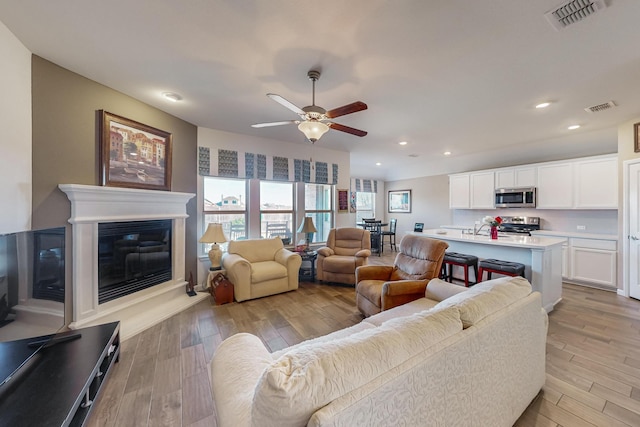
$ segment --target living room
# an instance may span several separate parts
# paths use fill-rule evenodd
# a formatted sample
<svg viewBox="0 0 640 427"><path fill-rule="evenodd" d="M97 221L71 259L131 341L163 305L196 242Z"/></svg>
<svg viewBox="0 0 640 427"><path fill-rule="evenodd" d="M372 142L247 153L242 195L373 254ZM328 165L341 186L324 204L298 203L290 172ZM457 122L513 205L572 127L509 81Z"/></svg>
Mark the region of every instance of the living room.
<svg viewBox="0 0 640 427"><path fill-rule="evenodd" d="M260 113L247 118L247 124L289 118L287 111L265 97L265 93L272 91L302 103L308 100L311 88L305 73L314 63L299 64L310 57L295 58L299 48L279 54L296 64L286 77L279 76L280 61L264 77L257 64L245 67L254 70L255 81L243 85L251 85L256 96L250 100L242 98L237 107L210 109L191 101L189 92L184 92L182 104L163 104L158 93L168 90L179 92L167 79L161 88L158 82L142 85L135 91L118 87L90 70L29 49L30 39L23 40L13 34L8 17L5 25L0 25L0 52L4 57L0 122L7 138L3 140L0 174L4 177L0 195L4 201L0 223L2 233L63 226L71 230L72 207L66 195L57 186L62 184L100 185L98 130L98 111L105 110L171 132L173 140L171 191L196 194L186 204L184 263L185 280L192 271L198 284L205 281L208 267L205 249L198 241L205 228L203 217L202 177L199 173L199 147L203 147L337 164L336 189L351 189L351 177L377 180L376 217L388 219L386 200L388 190L412 189L413 212L400 216L399 235L412 229L415 222L424 222L429 229L448 224L467 224L489 213L503 213L494 210L456 211L449 209L448 174L596 155L617 153L619 176L619 209L604 212L574 211L547 211L550 228L575 231L576 226L587 223L590 232L603 231L619 235L618 289L624 293L623 239L625 227L623 202L626 198L623 184L624 161L640 159L640 154L634 150L634 124L640 122L640 105L619 101L618 94L626 90L616 87L615 96L595 88L598 82L581 81L579 87L585 92L594 87L593 95L574 101L586 106L613 98L625 112L614 122L607 118L604 124L588 123L592 116L581 116L583 127L576 135L565 132L564 122L556 124L563 132L543 134L524 126L521 132L539 135L539 139L524 139L502 146L487 143L483 150L466 147L448 157L441 157L446 136L441 134L409 146L398 158L382 153L376 167L372 148L363 147L367 139L345 134L333 142L334 129L313 145L303 142L303 135L292 126L286 139L270 132L240 133L204 125L206 116L217 115L222 122L245 112L258 99ZM319 104L340 105L359 99L369 104L369 110L358 113L343 122L367 129L372 137L377 133L397 150L398 135L381 132L360 117L378 110L402 109L402 92L385 107L381 97L368 90L375 86L396 85L388 80L393 68L379 67L379 74L366 83L367 89L350 90L344 98L337 96L330 72L331 66L339 61L332 55L324 64L327 72L316 84ZM622 71L604 70L596 78L616 80L623 74L635 75L632 60L623 56L616 58ZM602 16L625 14L632 16L637 12L636 6L623 2L612 2ZM474 123L479 134L485 130L477 123L490 114L482 113L472 120L464 117L473 113L465 108L460 111L460 128ZM335 212L335 227L355 226L356 214ZM232 71L215 75L215 80L237 83ZM352 70L347 87L355 86L361 78L354 65ZM435 146L419 155L423 162L407 156L422 146ZM187 109L202 122L185 119L179 108ZM425 79L439 77L439 71L425 68ZM595 44L591 56L602 54L608 47ZM627 96L634 97L637 84L626 86ZM415 81L426 99L434 87L422 87ZM393 48L376 39L390 58ZM555 2L536 6L544 12L554 6ZM322 55L315 49L313 61L322 62ZM380 60L373 58L367 69L374 69ZM106 50L107 41L93 41ZM577 53L576 58L566 62L586 60ZM437 108L427 114L439 118ZM217 91L203 87L202 92L211 91L216 98ZM231 105L234 101L226 96L219 96ZM613 50L634 51L625 46ZM472 50L470 42L463 55ZM304 48L313 51L312 42ZM551 90L538 96L553 95Z"/></svg>

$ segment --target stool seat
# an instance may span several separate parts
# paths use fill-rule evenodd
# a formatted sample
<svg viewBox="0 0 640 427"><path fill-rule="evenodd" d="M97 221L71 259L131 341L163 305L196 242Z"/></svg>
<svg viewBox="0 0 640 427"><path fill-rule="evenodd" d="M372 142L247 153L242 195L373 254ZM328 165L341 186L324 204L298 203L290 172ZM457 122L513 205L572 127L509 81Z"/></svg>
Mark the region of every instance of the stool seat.
<svg viewBox="0 0 640 427"><path fill-rule="evenodd" d="M473 267L476 281L477 283L479 275L478 272L478 257L471 255L463 254L455 252L446 252L443 261L441 277L445 280L452 282L453 277L452 270L452 265L461 266L464 270L464 280L466 288L471 284L475 284L469 282L469 275L468 273L469 267Z"/></svg>
<svg viewBox="0 0 640 427"><path fill-rule="evenodd" d="M496 259L484 259L478 263L479 268L480 282L482 279L484 271L486 271L488 275L488 279L491 279L491 274L496 273L511 276L520 276L524 277L525 265L520 263L500 260Z"/></svg>
<svg viewBox="0 0 640 427"><path fill-rule="evenodd" d="M478 264L478 257L476 256L464 254L453 252L446 252L444 259L445 261L454 262L458 264L464 265L468 265L470 266Z"/></svg>

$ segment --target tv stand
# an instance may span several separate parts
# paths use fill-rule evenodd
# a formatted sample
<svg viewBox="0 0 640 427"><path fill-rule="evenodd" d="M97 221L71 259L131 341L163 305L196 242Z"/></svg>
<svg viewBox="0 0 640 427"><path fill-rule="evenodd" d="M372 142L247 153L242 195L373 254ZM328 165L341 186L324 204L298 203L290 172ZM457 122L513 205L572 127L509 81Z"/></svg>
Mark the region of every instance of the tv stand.
<svg viewBox="0 0 640 427"><path fill-rule="evenodd" d="M74 333L76 334L71 334L63 336L56 336L53 338L49 338L37 339L28 343L26 347L33 348L39 347L45 343L47 345L43 348L48 348L57 344L72 340L77 339L81 337L81 333Z"/></svg>
<svg viewBox="0 0 640 427"><path fill-rule="evenodd" d="M91 411L93 401L99 394L102 386L111 371L113 366L119 359L120 350L119 335L119 321L107 324L86 328L76 331L71 331L56 335L52 345L45 344L28 364L22 368L16 376L0 388L0 425L16 425L83 426ZM34 339L26 339L24 344L28 345Z"/></svg>

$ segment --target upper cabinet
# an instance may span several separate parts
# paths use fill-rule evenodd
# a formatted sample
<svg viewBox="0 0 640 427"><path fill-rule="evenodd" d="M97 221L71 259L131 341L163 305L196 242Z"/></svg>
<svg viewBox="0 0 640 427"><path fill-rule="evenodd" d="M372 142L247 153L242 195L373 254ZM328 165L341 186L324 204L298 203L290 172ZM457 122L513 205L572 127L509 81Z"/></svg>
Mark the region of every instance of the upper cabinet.
<svg viewBox="0 0 640 427"><path fill-rule="evenodd" d="M457 175L450 175L449 178L450 205L450 209L470 209L470 183L469 174L459 174Z"/></svg>
<svg viewBox="0 0 640 427"><path fill-rule="evenodd" d="M618 163L616 157L577 161L574 167L575 178L574 181L574 201L576 209L616 209L618 206Z"/></svg>
<svg viewBox="0 0 640 427"><path fill-rule="evenodd" d="M520 166L516 167L504 168L495 171L495 188L505 188L528 187L532 187L536 186L536 167L532 166Z"/></svg>
<svg viewBox="0 0 640 427"><path fill-rule="evenodd" d="M598 156L598 157L578 159L565 162L555 162L539 165L537 170L538 178L537 190L538 198L537 208L542 209L618 209L618 167L617 156Z"/></svg>
<svg viewBox="0 0 640 427"><path fill-rule="evenodd" d="M494 171L482 171L478 172L451 175L449 176L450 204L450 209L493 209L494 205Z"/></svg>
<svg viewBox="0 0 640 427"><path fill-rule="evenodd" d="M494 190L500 188L537 187L537 209L618 209L618 163L616 154L593 157L512 167L450 175L450 209L494 209Z"/></svg>
<svg viewBox="0 0 640 427"><path fill-rule="evenodd" d="M573 208L573 189L574 185L573 168L573 163L568 162L564 163L555 163L542 165L537 167L537 209L569 209Z"/></svg>
<svg viewBox="0 0 640 427"><path fill-rule="evenodd" d="M478 172L470 174L470 204L472 209L493 209L495 201L495 194L493 186L494 182L494 171L488 171L486 172Z"/></svg>

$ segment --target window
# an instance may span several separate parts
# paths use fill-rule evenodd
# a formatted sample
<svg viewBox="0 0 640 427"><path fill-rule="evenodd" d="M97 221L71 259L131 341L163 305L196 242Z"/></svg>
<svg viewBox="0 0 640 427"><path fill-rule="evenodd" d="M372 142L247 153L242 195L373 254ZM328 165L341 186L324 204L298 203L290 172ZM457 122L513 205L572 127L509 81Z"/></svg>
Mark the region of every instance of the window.
<svg viewBox="0 0 640 427"><path fill-rule="evenodd" d="M282 238L284 244L290 244L293 236L294 200L294 183L284 182L260 181L260 200L261 234L262 238L269 238L278 236Z"/></svg>
<svg viewBox="0 0 640 427"><path fill-rule="evenodd" d="M204 231L209 223L221 223L227 239L232 240L238 240L247 238L246 184L246 180L211 177L204 177ZM205 251L208 251L210 245L205 245Z"/></svg>
<svg viewBox="0 0 640 427"><path fill-rule="evenodd" d="M333 186L324 184L305 184L305 201L304 207L305 211L305 216L312 217L317 232L312 235L312 242L321 242L326 241L330 230L333 224Z"/></svg>
<svg viewBox="0 0 640 427"><path fill-rule="evenodd" d="M362 222L363 218L375 218L375 193L369 192L356 192L356 223Z"/></svg>

